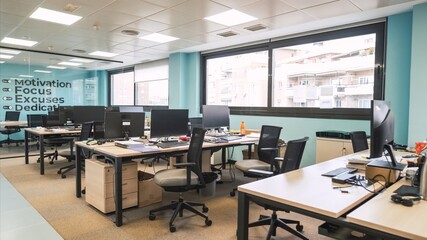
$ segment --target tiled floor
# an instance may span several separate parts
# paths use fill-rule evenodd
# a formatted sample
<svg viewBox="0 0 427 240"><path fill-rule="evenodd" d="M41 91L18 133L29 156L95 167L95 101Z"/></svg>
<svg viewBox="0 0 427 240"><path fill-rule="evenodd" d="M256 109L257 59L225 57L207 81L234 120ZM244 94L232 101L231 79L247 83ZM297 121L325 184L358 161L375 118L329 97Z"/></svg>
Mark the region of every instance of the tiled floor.
<svg viewBox="0 0 427 240"><path fill-rule="evenodd" d="M0 174L0 239L5 240L38 239L43 240L48 239L50 240L63 239L49 224L31 205L7 180L4 176Z"/></svg>

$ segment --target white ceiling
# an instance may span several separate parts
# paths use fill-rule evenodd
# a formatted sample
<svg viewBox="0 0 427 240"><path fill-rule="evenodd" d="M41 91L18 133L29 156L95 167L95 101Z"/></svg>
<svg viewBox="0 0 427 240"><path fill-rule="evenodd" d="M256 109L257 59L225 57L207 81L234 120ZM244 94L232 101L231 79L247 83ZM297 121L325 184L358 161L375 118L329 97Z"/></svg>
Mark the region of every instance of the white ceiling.
<svg viewBox="0 0 427 240"><path fill-rule="evenodd" d="M164 58L175 52L186 52L203 51L283 36L296 33L379 18L410 10L413 5L426 2L427 0L0 0L0 39L7 37L31 39L40 43L27 49L88 57L88 53L95 51L104 51L120 54L110 59L124 62L122 63L103 63L86 67L101 69L111 69ZM70 26L62 25L28 18L37 8L41 7L64 12L66 4L72 4L79 7L72 14L83 16L81 20ZM235 9L258 18L258 20L235 26L229 27L204 20L204 18L231 9ZM70 58L62 56L50 56L32 53L22 53L7 62L12 63L23 63L31 58L31 64L50 65ZM151 33L159 33L181 38L172 42L162 44L138 39ZM253 32L244 28L262 23L266 29ZM120 32L123 30L135 30L139 32L139 36L129 36ZM222 37L217 34L228 31L239 34L231 37ZM17 47L1 43L2 47ZM85 50L86 53L79 53L75 50Z"/></svg>

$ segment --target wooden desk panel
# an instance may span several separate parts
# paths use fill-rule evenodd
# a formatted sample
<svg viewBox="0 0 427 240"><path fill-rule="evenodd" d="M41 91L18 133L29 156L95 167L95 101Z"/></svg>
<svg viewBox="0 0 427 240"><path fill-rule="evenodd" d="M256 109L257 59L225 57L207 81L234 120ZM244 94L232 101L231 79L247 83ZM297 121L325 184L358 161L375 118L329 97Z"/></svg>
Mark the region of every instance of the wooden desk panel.
<svg viewBox="0 0 427 240"><path fill-rule="evenodd" d="M402 185L410 185L410 182L403 179L390 187L385 191L379 194L349 214L347 216L348 221L365 227L372 228L406 238L411 239L427 239L427 231L426 227L427 217L427 201L422 200L414 203L413 207L408 207L398 204L392 202L390 197L396 189Z"/></svg>
<svg viewBox="0 0 427 240"><path fill-rule="evenodd" d="M25 127L27 126L27 122L25 121L2 121L1 123L0 121L0 126L9 127Z"/></svg>

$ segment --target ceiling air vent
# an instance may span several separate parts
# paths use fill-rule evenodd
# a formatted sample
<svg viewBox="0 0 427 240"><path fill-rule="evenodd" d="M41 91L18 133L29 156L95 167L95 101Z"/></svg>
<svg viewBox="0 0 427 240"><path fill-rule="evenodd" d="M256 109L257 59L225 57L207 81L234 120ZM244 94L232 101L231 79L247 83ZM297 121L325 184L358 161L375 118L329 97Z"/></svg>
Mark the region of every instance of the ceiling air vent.
<svg viewBox="0 0 427 240"><path fill-rule="evenodd" d="M122 30L121 33L125 35L133 36L137 36L139 33L138 31L132 30Z"/></svg>
<svg viewBox="0 0 427 240"><path fill-rule="evenodd" d="M229 31L225 32L216 34L223 37L229 37L234 36L239 34L237 33L232 31Z"/></svg>
<svg viewBox="0 0 427 240"><path fill-rule="evenodd" d="M267 26L261 24L258 24L250 26L243 28L250 31L257 31L262 30L267 28Z"/></svg>

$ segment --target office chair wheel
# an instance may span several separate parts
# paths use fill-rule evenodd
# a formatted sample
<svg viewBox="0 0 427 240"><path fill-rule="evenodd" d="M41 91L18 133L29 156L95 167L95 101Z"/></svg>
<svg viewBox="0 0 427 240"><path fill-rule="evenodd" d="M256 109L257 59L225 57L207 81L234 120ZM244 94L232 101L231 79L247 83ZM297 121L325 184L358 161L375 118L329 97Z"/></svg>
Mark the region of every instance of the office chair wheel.
<svg viewBox="0 0 427 240"><path fill-rule="evenodd" d="M209 211L209 208L207 207L203 207L202 210L203 213L205 213Z"/></svg>
<svg viewBox="0 0 427 240"><path fill-rule="evenodd" d="M84 189L80 192L83 194L85 194L85 189Z"/></svg>
<svg viewBox="0 0 427 240"><path fill-rule="evenodd" d="M64 178L62 179L66 178L66 175L62 174L64 175L61 175L61 178Z"/></svg>
<svg viewBox="0 0 427 240"><path fill-rule="evenodd" d="M205 222L205 223L207 226L211 226L212 225L212 221L210 219L206 219Z"/></svg>
<svg viewBox="0 0 427 240"><path fill-rule="evenodd" d="M58 169L57 174L61 174L61 170L59 170Z"/></svg>
<svg viewBox="0 0 427 240"><path fill-rule="evenodd" d="M297 226L296 224L296 229L298 232L302 232L303 230L303 225L298 224Z"/></svg>
<svg viewBox="0 0 427 240"><path fill-rule="evenodd" d="M169 232L173 232L172 233L176 231L176 227L173 225L171 225L169 229L171 231Z"/></svg>
<svg viewBox="0 0 427 240"><path fill-rule="evenodd" d="M233 191L231 191L230 194L231 197L234 197L235 196L235 192Z"/></svg>
<svg viewBox="0 0 427 240"><path fill-rule="evenodd" d="M149 214L149 220L155 220L156 219L156 215L154 214ZM171 230L171 232L172 232L172 231Z"/></svg>

